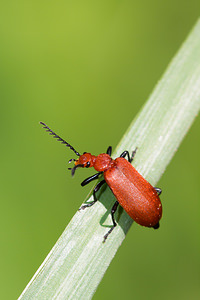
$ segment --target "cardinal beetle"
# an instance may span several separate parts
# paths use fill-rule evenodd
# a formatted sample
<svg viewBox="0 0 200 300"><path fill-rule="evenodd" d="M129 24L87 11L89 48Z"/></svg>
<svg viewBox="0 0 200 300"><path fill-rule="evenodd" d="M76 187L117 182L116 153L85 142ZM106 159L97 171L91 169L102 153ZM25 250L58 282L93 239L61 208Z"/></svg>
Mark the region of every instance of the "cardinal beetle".
<svg viewBox="0 0 200 300"><path fill-rule="evenodd" d="M113 193L117 201L114 204L111 210L111 214L113 225L104 237L104 242L116 226L117 225L114 216L118 206L120 204L132 219L139 224L146 227L152 227L155 229L159 228L159 221L162 216L162 205L159 196L162 192L161 189L154 187L142 177L131 164L137 149L133 151L131 157L128 151L124 151L119 157L113 160L111 157L112 147L109 146L106 153L99 154L98 157L85 152L82 155L78 152L68 143L51 130L45 123L40 122L49 134L68 147L79 157L77 160L73 159L68 160L70 164L74 160L74 168L68 168L71 172L72 176L74 175L77 168L85 168L93 167L98 173L85 179L80 185L83 186L98 178L103 174L104 179L96 185L93 191L93 197L94 199L91 203L81 206L80 210L91 206L98 200L96 196L97 191L101 188L103 184L107 183L107 184ZM127 155L128 160L124 159Z"/></svg>

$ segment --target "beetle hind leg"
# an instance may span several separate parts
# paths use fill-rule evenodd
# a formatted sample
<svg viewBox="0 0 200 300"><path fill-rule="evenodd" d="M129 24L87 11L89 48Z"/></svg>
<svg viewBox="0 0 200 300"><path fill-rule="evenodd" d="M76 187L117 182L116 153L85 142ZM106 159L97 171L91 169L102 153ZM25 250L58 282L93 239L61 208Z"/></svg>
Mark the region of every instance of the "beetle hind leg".
<svg viewBox="0 0 200 300"><path fill-rule="evenodd" d="M111 215L113 223L113 225L110 229L106 234L105 236L104 234L104 238L103 242L105 242L108 236L113 230L117 225L116 220L115 222L114 214L116 211L119 204L118 201L116 201L113 206L111 210Z"/></svg>
<svg viewBox="0 0 200 300"><path fill-rule="evenodd" d="M157 192L158 196L162 193L162 190L160 188L154 187L155 191Z"/></svg>
<svg viewBox="0 0 200 300"><path fill-rule="evenodd" d="M157 224L153 226L154 229L158 229L160 226L159 221Z"/></svg>

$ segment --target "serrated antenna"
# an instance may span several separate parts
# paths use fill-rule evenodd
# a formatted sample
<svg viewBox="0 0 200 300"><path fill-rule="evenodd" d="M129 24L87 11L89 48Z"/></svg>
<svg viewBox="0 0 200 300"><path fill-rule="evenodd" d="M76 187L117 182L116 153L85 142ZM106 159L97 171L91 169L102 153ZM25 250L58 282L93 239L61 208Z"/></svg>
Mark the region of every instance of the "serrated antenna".
<svg viewBox="0 0 200 300"><path fill-rule="evenodd" d="M78 152L68 143L59 136L48 127L45 123L41 122L40 123L42 126L43 124L43 128L46 129L46 130L49 134L53 136L53 138L57 139L59 141L63 144L67 146L65 147L69 147L77 156L80 156L79 152Z"/></svg>

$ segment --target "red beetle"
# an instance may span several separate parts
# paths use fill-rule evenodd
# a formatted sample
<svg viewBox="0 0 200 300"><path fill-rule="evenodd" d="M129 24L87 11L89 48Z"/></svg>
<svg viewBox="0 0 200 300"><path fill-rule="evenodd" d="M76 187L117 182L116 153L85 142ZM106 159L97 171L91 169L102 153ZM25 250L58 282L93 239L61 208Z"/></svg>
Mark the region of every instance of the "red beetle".
<svg viewBox="0 0 200 300"><path fill-rule="evenodd" d="M44 123L40 122L46 130L48 132L59 141L67 146L79 157L77 160L71 158L70 162L74 161L75 165L73 168L69 168L71 171L73 176L77 168L92 167L98 172L84 180L81 184L83 186L96 179L103 173L104 179L97 184L93 191L93 195L94 199L91 203L83 205L80 209L84 209L93 205L97 200L96 193L104 183L107 183L114 195L117 201L116 201L111 210L113 225L104 237L104 241L105 241L116 225L114 214L119 204L120 204L132 219L140 225L148 227L152 227L155 229L159 228L159 221L162 216L162 205L159 196L161 193L161 189L154 187L142 177L131 164L131 163L136 152L136 150L132 152L131 158L128 151L124 151L119 157L114 160L111 157L112 147L108 147L107 152L95 156L85 152L81 155L68 143L61 138L55 133ZM128 156L128 161L124 158Z"/></svg>

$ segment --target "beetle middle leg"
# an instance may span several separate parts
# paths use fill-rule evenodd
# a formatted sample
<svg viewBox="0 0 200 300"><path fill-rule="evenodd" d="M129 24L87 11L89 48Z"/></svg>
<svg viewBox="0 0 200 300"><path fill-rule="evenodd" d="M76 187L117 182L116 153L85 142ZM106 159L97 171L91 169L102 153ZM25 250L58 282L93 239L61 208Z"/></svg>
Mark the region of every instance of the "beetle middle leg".
<svg viewBox="0 0 200 300"><path fill-rule="evenodd" d="M103 184L107 183L105 182L107 181L103 180L99 182L95 187L93 191L93 195L94 199L93 201L87 204L83 205L79 208L79 210L84 209L91 206L96 202L97 202L98 198L97 200L96 194Z"/></svg>
<svg viewBox="0 0 200 300"><path fill-rule="evenodd" d="M114 218L114 214L116 211L119 204L119 203L120 202L116 201L113 206L111 210L111 215L113 223L113 225L104 237L103 243L104 242L105 242L108 236L113 230L117 225L117 224Z"/></svg>
<svg viewBox="0 0 200 300"><path fill-rule="evenodd" d="M131 163L132 162L137 150L137 146L136 149L133 151L131 157L128 151L126 150L119 156L125 158L127 154L128 158L128 161Z"/></svg>

